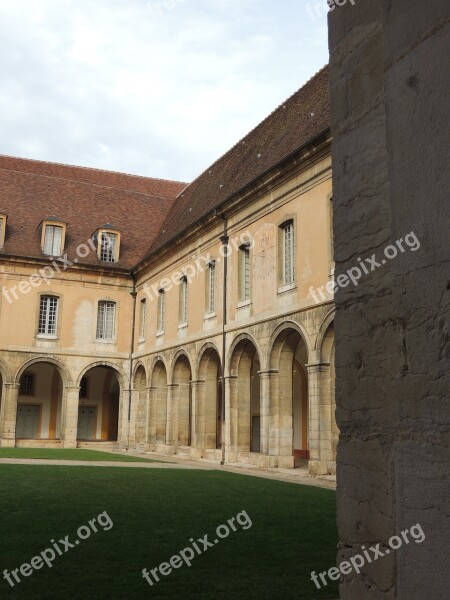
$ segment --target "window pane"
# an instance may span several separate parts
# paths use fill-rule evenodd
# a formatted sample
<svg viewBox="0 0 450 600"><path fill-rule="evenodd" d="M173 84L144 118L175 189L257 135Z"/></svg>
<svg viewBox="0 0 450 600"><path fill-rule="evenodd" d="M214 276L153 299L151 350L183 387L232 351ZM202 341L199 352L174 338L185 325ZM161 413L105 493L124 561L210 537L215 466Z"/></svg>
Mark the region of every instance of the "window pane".
<svg viewBox="0 0 450 600"><path fill-rule="evenodd" d="M141 339L145 338L146 320L146 301L145 299L141 301L140 306L140 337Z"/></svg>
<svg viewBox="0 0 450 600"><path fill-rule="evenodd" d="M215 312L216 304L216 266L214 262L209 265L208 274L208 293L207 297L208 301L208 312L211 313Z"/></svg>
<svg viewBox="0 0 450 600"><path fill-rule="evenodd" d="M112 233L106 232L101 233L101 242L100 259L104 262L109 262L113 263L116 259L117 235Z"/></svg>
<svg viewBox="0 0 450 600"><path fill-rule="evenodd" d="M158 299L158 332L162 332L164 329L164 322L165 300L165 294L162 290L159 294Z"/></svg>
<svg viewBox="0 0 450 600"><path fill-rule="evenodd" d="M187 278L182 278L180 285L180 324L183 324L187 322L187 311L188 293L188 289Z"/></svg>
<svg viewBox="0 0 450 600"><path fill-rule="evenodd" d="M101 301L103 302L99 302L98 309L97 332L97 339L113 339L114 335L115 315L115 303L113 302Z"/></svg>
<svg viewBox="0 0 450 600"><path fill-rule="evenodd" d="M293 223L291 223L283 228L283 276L284 284L287 285L294 283L294 227Z"/></svg>
<svg viewBox="0 0 450 600"><path fill-rule="evenodd" d="M247 247L241 248L241 301L245 301L250 300L250 249Z"/></svg>
<svg viewBox="0 0 450 600"><path fill-rule="evenodd" d="M55 335L56 333L57 320L58 298L51 296L41 296L40 307L39 321L38 334Z"/></svg>
<svg viewBox="0 0 450 600"><path fill-rule="evenodd" d="M24 374L23 374L20 380L20 394L23 395L32 396L34 391L34 375L30 373L26 373Z"/></svg>
<svg viewBox="0 0 450 600"><path fill-rule="evenodd" d="M44 254L52 256L60 256L62 252L62 232L63 228L60 226L52 226L48 225L45 227L44 246Z"/></svg>

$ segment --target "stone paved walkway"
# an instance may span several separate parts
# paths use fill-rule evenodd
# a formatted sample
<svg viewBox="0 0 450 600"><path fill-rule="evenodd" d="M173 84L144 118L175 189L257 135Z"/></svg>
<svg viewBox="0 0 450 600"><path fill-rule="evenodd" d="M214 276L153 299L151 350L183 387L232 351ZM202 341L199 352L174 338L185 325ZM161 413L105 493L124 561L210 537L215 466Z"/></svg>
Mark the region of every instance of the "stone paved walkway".
<svg viewBox="0 0 450 600"><path fill-rule="evenodd" d="M164 455L148 453L144 454L135 453L117 452L116 455L125 455L155 460L168 461L166 462L125 462L103 461L86 461L39 459L0 458L0 464L29 465L52 466L73 466L96 467L127 468L164 469L218 470L239 474L305 485L330 489L336 489L336 479L333 475L314 478L308 475L307 468L289 469L262 469L248 465L238 465L228 464L221 466L215 461L204 459L195 460L191 458L177 455Z"/></svg>

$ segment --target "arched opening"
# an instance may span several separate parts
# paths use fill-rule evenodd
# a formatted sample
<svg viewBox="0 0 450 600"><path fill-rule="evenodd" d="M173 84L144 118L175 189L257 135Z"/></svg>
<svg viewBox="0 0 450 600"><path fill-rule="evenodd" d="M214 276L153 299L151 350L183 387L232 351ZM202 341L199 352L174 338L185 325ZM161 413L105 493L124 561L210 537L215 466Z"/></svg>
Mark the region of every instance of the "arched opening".
<svg viewBox="0 0 450 600"><path fill-rule="evenodd" d="M61 440L61 426L63 382L59 368L52 363L41 361L33 364L24 371L20 377L16 422L16 441L25 440Z"/></svg>
<svg viewBox="0 0 450 600"><path fill-rule="evenodd" d="M111 366L95 366L87 371L81 379L80 386L77 441L97 441L114 442L118 440L119 409L120 399L120 386L117 373Z"/></svg>
<svg viewBox="0 0 450 600"><path fill-rule="evenodd" d="M233 386L230 400L232 421L231 425L232 437L232 444L238 451L260 453L261 449L261 406L260 383L260 361L256 348L250 340L244 339L239 342L232 355L230 372L236 379Z"/></svg>
<svg viewBox="0 0 450 600"><path fill-rule="evenodd" d="M146 374L145 369L141 364L136 371L134 381L134 387L137 393L137 410L136 415L135 436L136 444L142 444L146 442L147 404L147 393Z"/></svg>
<svg viewBox="0 0 450 600"><path fill-rule="evenodd" d="M167 372L164 364L161 360L156 363L153 371L152 380L153 407L150 425L152 432L151 438L158 444L166 444L167 422Z"/></svg>
<svg viewBox="0 0 450 600"><path fill-rule="evenodd" d="M324 368L322 386L322 392L324 408L322 410L324 421L326 416L327 421L329 416L329 428L331 432L331 445L330 450L331 454L330 461L336 461L337 446L339 438L339 431L336 420L335 381L335 355L334 332L334 321L328 327L322 340L321 353L321 358Z"/></svg>
<svg viewBox="0 0 450 600"><path fill-rule="evenodd" d="M308 385L308 378L306 366L308 359L307 347L301 335L297 330L289 328L282 331L277 337L272 347L271 360L271 368L278 373L278 377L274 379L271 396L274 401L279 422L280 434L279 451L281 455L293 453L294 458L294 465L298 466L304 461L309 459L309 428Z"/></svg>
<svg viewBox="0 0 450 600"><path fill-rule="evenodd" d="M180 355L175 364L173 381L174 387L174 394L173 398L174 402L174 406L177 416L178 429L177 440L180 446L191 446L191 423L192 419L191 394L191 369L189 361L185 355Z"/></svg>
<svg viewBox="0 0 450 600"><path fill-rule="evenodd" d="M221 363L218 352L213 348L208 348L202 356L199 369L199 379L202 385L199 389L197 402L196 423L197 445L202 448L207 449L220 449L222 446L222 419L223 415L222 406L222 396Z"/></svg>

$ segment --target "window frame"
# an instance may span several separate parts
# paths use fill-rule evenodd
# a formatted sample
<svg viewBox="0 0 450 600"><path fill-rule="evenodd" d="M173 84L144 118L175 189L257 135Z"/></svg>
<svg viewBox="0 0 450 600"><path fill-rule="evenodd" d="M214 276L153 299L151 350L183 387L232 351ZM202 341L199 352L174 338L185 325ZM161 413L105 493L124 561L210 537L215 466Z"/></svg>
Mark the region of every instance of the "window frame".
<svg viewBox="0 0 450 600"><path fill-rule="evenodd" d="M6 232L8 216L4 214L0 214L0 250L2 250L4 246L6 238Z"/></svg>
<svg viewBox="0 0 450 600"><path fill-rule="evenodd" d="M188 322L188 279L186 275L181 277L179 287L180 287L179 296L179 327L183 327L187 326Z"/></svg>
<svg viewBox="0 0 450 600"><path fill-rule="evenodd" d="M97 256L100 262L107 264L116 264L120 259L120 255L121 235L120 231L112 228L99 228L94 235L96 238L97 252ZM103 246L104 235L111 235L115 236L116 241L114 251L113 260L105 260L102 258Z"/></svg>
<svg viewBox="0 0 450 600"><path fill-rule="evenodd" d="M43 293L38 295L38 307L37 330L37 337L45 339L57 339L59 334L61 298L58 294L54 294ZM56 307L54 319L54 331L49 333L48 328L50 322L51 300L56 300ZM43 304L44 298L47 302L45 320L45 331L41 331L42 315Z"/></svg>
<svg viewBox="0 0 450 600"><path fill-rule="evenodd" d="M64 254L66 234L66 230L67 224L57 220L47 219L42 221L40 225L41 229L41 251L45 256L58 257L62 256ZM46 252L47 231L50 227L53 228L61 228L61 236L59 253L55 252ZM52 250L54 250L53 244L55 243L53 238Z"/></svg>
<svg viewBox="0 0 450 600"><path fill-rule="evenodd" d="M239 286L238 284L239 300L239 304L251 303L252 293L252 285L251 252L250 242L240 245L238 258L239 262L238 268Z"/></svg>
<svg viewBox="0 0 450 600"><path fill-rule="evenodd" d="M217 264L215 260L211 260L207 265L206 282L206 315L212 315L216 313L217 289Z"/></svg>
<svg viewBox="0 0 450 600"><path fill-rule="evenodd" d="M157 335L161 335L164 333L165 325L165 312L166 294L165 290L161 288L158 292L157 313Z"/></svg>
<svg viewBox="0 0 450 600"><path fill-rule="evenodd" d="M282 221L278 223L278 284L279 286L278 293L296 288L297 284L297 234L298 230L297 223L297 218L295 214L293 215L285 215ZM287 280L286 259L286 230L288 227L292 227L292 233L291 250L292 254L290 264L291 262L291 277Z"/></svg>
<svg viewBox="0 0 450 600"><path fill-rule="evenodd" d="M145 341L146 337L147 312L147 302L146 298L142 298L140 301L139 327L139 334L138 341L140 342Z"/></svg>
<svg viewBox="0 0 450 600"><path fill-rule="evenodd" d="M96 342L103 343L114 343L116 340L118 326L117 322L118 318L118 301L108 298L104 298L97 301L97 313L95 327L95 338ZM114 310L112 326L112 337L99 337L100 313L100 307L108 304L114 306ZM103 334L105 331L105 313L104 311L102 318Z"/></svg>
<svg viewBox="0 0 450 600"><path fill-rule="evenodd" d="M19 396L23 397L27 397L27 398L36 396L36 373L32 371L31 372L27 370L23 373L22 374L19 381ZM31 388L31 393L23 393L22 390L22 378L26 376L27 375L31 376L32 383Z"/></svg>

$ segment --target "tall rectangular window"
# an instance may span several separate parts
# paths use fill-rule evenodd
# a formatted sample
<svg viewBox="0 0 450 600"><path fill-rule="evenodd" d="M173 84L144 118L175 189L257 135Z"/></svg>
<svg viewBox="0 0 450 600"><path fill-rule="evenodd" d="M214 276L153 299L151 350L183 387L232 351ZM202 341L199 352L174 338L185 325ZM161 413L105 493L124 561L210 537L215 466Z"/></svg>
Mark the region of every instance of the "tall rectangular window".
<svg viewBox="0 0 450 600"><path fill-rule="evenodd" d="M34 394L35 382L34 373L24 373L20 379L20 395L25 396L33 396Z"/></svg>
<svg viewBox="0 0 450 600"><path fill-rule="evenodd" d="M290 285L294 283L295 279L295 267L294 244L294 224L292 221L282 226L282 245L283 255L282 259L283 279L283 285Z"/></svg>
<svg viewBox="0 0 450 600"><path fill-rule="evenodd" d="M251 289L250 280L250 249L248 245L245 245L240 248L240 262L239 271L240 283L239 287L240 291L240 301L243 302L250 300Z"/></svg>
<svg viewBox="0 0 450 600"><path fill-rule="evenodd" d="M181 325L187 323L188 301L188 284L187 277L183 277L180 282L180 300L179 321Z"/></svg>
<svg viewBox="0 0 450 600"><path fill-rule="evenodd" d="M115 302L107 301L100 301L98 304L97 329L97 339L104 340L111 340L114 338L115 328L115 318L116 306Z"/></svg>
<svg viewBox="0 0 450 600"><path fill-rule="evenodd" d="M157 325L157 329L158 333L163 332L164 330L165 307L165 291L160 289L158 297L158 306Z"/></svg>
<svg viewBox="0 0 450 600"><path fill-rule="evenodd" d="M39 320L38 333L42 335L56 335L57 329L58 297L43 295L40 300L40 307Z"/></svg>
<svg viewBox="0 0 450 600"><path fill-rule="evenodd" d="M63 227L61 226L45 225L44 242L43 254L57 257L62 255L62 247Z"/></svg>
<svg viewBox="0 0 450 600"><path fill-rule="evenodd" d="M81 378L80 385L80 390L79 397L87 400L88 396L89 388L89 384L88 377L84 376Z"/></svg>
<svg viewBox="0 0 450 600"><path fill-rule="evenodd" d="M207 313L214 313L216 309L216 265L215 261L211 261L208 266L207 275L207 295L206 299L207 303Z"/></svg>
<svg viewBox="0 0 450 600"><path fill-rule="evenodd" d="M112 263L116 262L117 250L117 243L118 235L114 233L104 231L101 233L100 250L100 261Z"/></svg>
<svg viewBox="0 0 450 600"><path fill-rule="evenodd" d="M139 333L139 337L141 340L145 339L146 329L146 318L147 306L146 299L142 299L140 303L140 320Z"/></svg>
<svg viewBox="0 0 450 600"><path fill-rule="evenodd" d="M0 248L2 248L4 244L5 239L6 227L6 216L0 215Z"/></svg>

